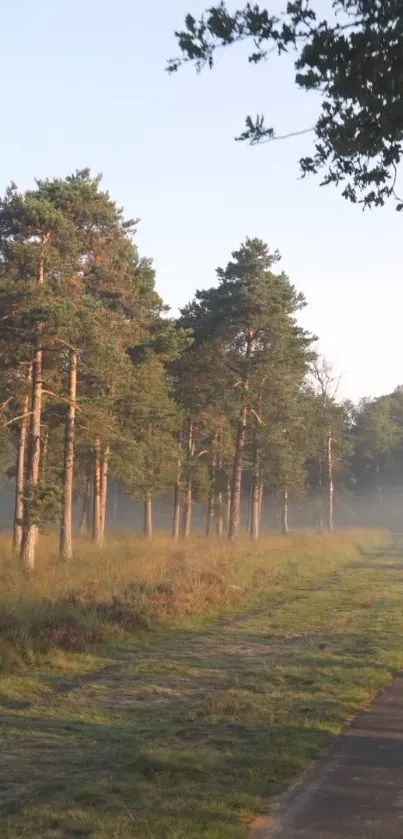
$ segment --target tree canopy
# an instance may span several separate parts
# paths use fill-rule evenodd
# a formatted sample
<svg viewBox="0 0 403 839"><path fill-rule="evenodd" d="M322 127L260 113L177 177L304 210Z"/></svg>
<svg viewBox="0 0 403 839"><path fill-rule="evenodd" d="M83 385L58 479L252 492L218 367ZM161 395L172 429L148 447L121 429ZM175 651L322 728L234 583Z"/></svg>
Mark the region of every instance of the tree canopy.
<svg viewBox="0 0 403 839"><path fill-rule="evenodd" d="M192 62L200 71L204 66L213 67L219 49L243 42L250 45L248 61L254 64L288 53L295 55L295 83L300 90L319 93L321 99L320 110L314 126L296 126L293 134L306 133L312 129L315 136L313 152L300 160L302 175L322 173L322 184L333 184L341 188L344 197L365 207L382 206L390 199L395 200L397 210L403 210L403 201L398 191L398 168L403 154L403 0L335 0L328 2L326 11L319 0L284 1L284 9L281 14L271 14L269 4L249 3L233 12L224 1L212 6L197 20L190 13L186 16L184 29L176 32L181 55L169 61L168 70L173 73L185 62ZM237 139L255 143L279 139L272 126L267 125L264 115L247 116L245 129Z"/></svg>

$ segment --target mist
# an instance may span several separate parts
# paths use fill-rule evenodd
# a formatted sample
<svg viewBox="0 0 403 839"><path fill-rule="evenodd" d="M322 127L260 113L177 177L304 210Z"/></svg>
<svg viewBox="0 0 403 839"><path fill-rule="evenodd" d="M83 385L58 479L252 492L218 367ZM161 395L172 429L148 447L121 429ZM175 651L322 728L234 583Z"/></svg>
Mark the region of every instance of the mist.
<svg viewBox="0 0 403 839"><path fill-rule="evenodd" d="M334 500L334 525L336 530L355 528L382 528L398 534L402 529L403 489L394 487L383 488L381 492L372 489L358 493L350 492L343 487L338 493L336 488ZM107 532L141 533L143 529L144 505L143 500L132 500L119 482L112 482L107 505ZM309 494L300 499L289 498L289 530L319 530L321 519L326 530L326 497L321 500L315 495ZM263 499L261 529L262 534L281 530L281 502L278 494L268 492ZM12 531L15 486L13 480L1 480L0 485L0 531L5 532ZM172 530L173 497L156 498L153 503L153 525L154 533L166 533ZM207 509L206 505L194 503L192 515L192 530L200 535L205 532ZM242 501L242 529L246 534L249 514L249 497L245 491ZM77 531L84 497L76 492L74 500L74 524ZM58 523L49 526L49 530L56 528Z"/></svg>

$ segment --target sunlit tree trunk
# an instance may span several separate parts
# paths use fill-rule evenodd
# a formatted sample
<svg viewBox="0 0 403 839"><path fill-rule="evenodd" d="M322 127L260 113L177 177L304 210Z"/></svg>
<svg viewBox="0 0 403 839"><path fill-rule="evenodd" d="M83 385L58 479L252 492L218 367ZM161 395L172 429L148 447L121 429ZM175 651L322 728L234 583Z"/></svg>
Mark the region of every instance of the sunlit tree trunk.
<svg viewBox="0 0 403 839"><path fill-rule="evenodd" d="M222 538L224 530L223 507L223 499L222 492L217 493L215 522L216 526L216 534L218 538Z"/></svg>
<svg viewBox="0 0 403 839"><path fill-rule="evenodd" d="M319 502L318 505L318 530L321 534L324 528L323 521L323 485L322 464L322 460L320 457L318 467L319 471L318 478Z"/></svg>
<svg viewBox="0 0 403 839"><path fill-rule="evenodd" d="M282 495L281 525L283 534L287 535L289 532L289 524L288 513L289 509L288 498L288 490L284 488Z"/></svg>
<svg viewBox="0 0 403 839"><path fill-rule="evenodd" d="M256 434L253 442L252 463L252 473L251 496L250 520L249 535L253 540L257 540L259 536L260 512L260 458L256 436Z"/></svg>
<svg viewBox="0 0 403 839"><path fill-rule="evenodd" d="M334 528L334 490L333 473L332 450L332 431L330 428L328 436L328 449L327 453L328 467L328 528L329 532L332 532Z"/></svg>
<svg viewBox="0 0 403 839"><path fill-rule="evenodd" d="M77 385L77 351L71 347L69 357L69 372L68 403L65 427L64 456L63 489L63 497L62 514L60 532L59 553L65 559L71 559L73 555L72 528L73 496L74 464L75 424Z"/></svg>
<svg viewBox="0 0 403 839"><path fill-rule="evenodd" d="M144 504L144 521L143 532L145 536L149 539L151 539L153 534L152 509L152 495L150 491L147 491L145 495Z"/></svg>
<svg viewBox="0 0 403 839"><path fill-rule="evenodd" d="M26 379L27 387L27 392L24 397L22 404L22 415L18 439L16 470L15 503L14 508L13 543L14 550L19 553L21 549L23 534L24 501L26 470L26 462L29 420L29 411L30 399L29 388L31 384L32 376L32 365L30 364L27 369Z"/></svg>
<svg viewBox="0 0 403 839"><path fill-rule="evenodd" d="M93 475L93 510L92 533L92 541L99 546L100 544L101 509L101 442L99 436L97 436L94 441L93 458L93 466L94 470Z"/></svg>
<svg viewBox="0 0 403 839"><path fill-rule="evenodd" d="M107 504L108 488L108 478L109 456L109 447L106 448L101 458L100 473L101 486L100 491L100 523L99 544L101 547L104 543L106 524Z"/></svg>
<svg viewBox="0 0 403 839"><path fill-rule="evenodd" d="M259 485L254 483L252 494L251 517L250 535L253 540L257 540L259 537L260 513L259 515L260 508L259 503Z"/></svg>
<svg viewBox="0 0 403 839"><path fill-rule="evenodd" d="M226 531L228 534L229 530L231 517L231 493L230 482L228 482L227 493L226 491L225 510L225 525Z"/></svg>
<svg viewBox="0 0 403 839"><path fill-rule="evenodd" d="M221 488L216 494L216 509L215 513L216 535L220 538L222 538L224 529L223 512L223 494ZM223 433L221 429L219 436L218 451L218 458L217 465L220 475L220 485L222 481L223 459Z"/></svg>
<svg viewBox="0 0 403 839"><path fill-rule="evenodd" d="M40 452L42 405L42 394L43 336L43 329L42 324L38 324L36 331L35 345L32 369L32 389L31 414L29 428L29 439L26 478L26 488L29 494L24 504L24 520L23 535L21 545L21 558L23 566L29 571L34 570L36 550L39 531L38 523L31 515L30 495L38 485L40 476ZM42 252L39 265L38 282L39 286L43 286L45 279L43 250L49 239L49 235L42 235Z"/></svg>
<svg viewBox="0 0 403 839"><path fill-rule="evenodd" d="M212 443L211 462L210 488L209 492L208 501L206 527L206 537L212 537L214 530L214 521L216 513L216 498L217 468L217 453L218 435L216 434Z"/></svg>
<svg viewBox="0 0 403 839"><path fill-rule="evenodd" d="M194 447L195 448L193 422L189 420L188 430L187 449L186 483L185 487L182 524L182 538L188 538L191 532L192 514L192 482Z"/></svg>
<svg viewBox="0 0 403 839"><path fill-rule="evenodd" d="M243 459L248 410L245 396L243 405L239 417L234 458L233 473L231 487L230 512L230 516L228 532L228 539L233 542L238 534L240 529L241 511L242 478L243 468Z"/></svg>
<svg viewBox="0 0 403 839"><path fill-rule="evenodd" d="M247 372L243 379L242 384L243 391L241 407L238 422L237 434L235 448L231 488L230 517L228 531L228 537L229 541L234 541L239 533L241 517L241 505L243 462L248 411L248 398L249 380ZM249 327L248 333L246 351L246 363L252 358L255 337L255 331Z"/></svg>
<svg viewBox="0 0 403 839"><path fill-rule="evenodd" d="M184 498L183 512L182 527L182 538L187 538L190 536L192 523L192 479L190 475L186 487Z"/></svg>
<svg viewBox="0 0 403 839"><path fill-rule="evenodd" d="M248 493L247 515L247 522L246 529L248 534L250 534L251 530L252 512L252 482L251 480L249 495Z"/></svg>
<svg viewBox="0 0 403 839"><path fill-rule="evenodd" d="M33 363L32 386L31 417L29 431L28 452L26 476L26 491L24 505L24 519L23 534L21 546L21 557L23 566L30 571L34 570L35 562L36 548L39 530L38 524L32 516L31 501L31 496L38 484L40 475L40 445L42 402L42 366L43 354L41 337L37 337Z"/></svg>
<svg viewBox="0 0 403 839"><path fill-rule="evenodd" d="M181 462L179 458L177 469L177 477L174 488L173 511L173 518L172 535L173 539L178 540L180 532L181 510Z"/></svg>

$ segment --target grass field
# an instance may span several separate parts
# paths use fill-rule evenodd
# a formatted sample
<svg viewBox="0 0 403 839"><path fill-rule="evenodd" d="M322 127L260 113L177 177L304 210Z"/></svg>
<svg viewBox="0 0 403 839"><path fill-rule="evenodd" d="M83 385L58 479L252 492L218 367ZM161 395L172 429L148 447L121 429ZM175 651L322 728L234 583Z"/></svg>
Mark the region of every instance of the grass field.
<svg viewBox="0 0 403 839"><path fill-rule="evenodd" d="M3 672L0 681L2 756L0 767L0 814L3 839L19 837L119 839L242 839L257 817L269 809L269 797L284 788L311 759L326 749L345 719L354 714L401 666L403 654L403 553L398 548L379 550L380 534L362 533L265 539L255 547L245 543L232 548L195 540L189 547L175 546L161 539L150 545L140 540L114 540L100 555L81 544L75 563L61 566L52 555L52 543L45 545L34 581L22 578L4 546L1 564L0 620L3 649Z"/></svg>

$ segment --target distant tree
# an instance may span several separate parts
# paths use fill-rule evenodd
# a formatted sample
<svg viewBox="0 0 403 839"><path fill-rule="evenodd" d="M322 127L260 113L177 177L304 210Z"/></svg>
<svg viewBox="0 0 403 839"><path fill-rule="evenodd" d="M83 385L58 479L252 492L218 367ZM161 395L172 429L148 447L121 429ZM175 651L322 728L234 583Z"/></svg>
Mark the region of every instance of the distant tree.
<svg viewBox="0 0 403 839"><path fill-rule="evenodd" d="M361 401L356 412L353 433L355 440L355 449L353 459L356 474L361 485L375 486L379 501L382 502L382 488L383 480L388 464L397 444L402 438L402 431L396 423L392 413L392 401L390 397L382 397L374 400L366 399Z"/></svg>
<svg viewBox="0 0 403 839"><path fill-rule="evenodd" d="M290 3L284 1L284 11L277 16L257 3L247 3L239 9L231 10L224 1L209 8L198 21L189 13L185 19L185 29L176 33L182 56L169 62L168 71L176 71L183 62L193 62L199 71L203 66L213 67L217 50L237 43L248 42L252 45L247 59L254 64L264 61L273 54L281 55L292 51L295 55L295 83L301 90L318 92L323 102L313 130L316 136L314 153L300 160L303 175L324 171L322 184L342 185L342 195L353 202L361 202L366 206L382 206L390 197L395 198L398 211L403 209L403 202L396 192L396 178L403 151L403 79L401 61L403 45L402 0L334 0L325 11L319 0L296 0ZM246 129L238 139L256 143L284 138L266 125L263 115L246 119ZM311 126L296 126L288 137L309 132Z"/></svg>
<svg viewBox="0 0 403 839"><path fill-rule="evenodd" d="M324 500L326 511L326 528L331 532L334 527L334 496L335 476L341 467L342 459L349 453L349 440L345 433L348 405L337 400L340 378L335 375L331 365L325 358L319 358L311 366L310 375L305 393L306 407L306 420L309 425L310 433L308 448L308 481L318 500L318 529L322 531L324 524Z"/></svg>
<svg viewBox="0 0 403 839"><path fill-rule="evenodd" d="M302 497L306 488L306 462L311 442L311 426L308 420L306 409L306 397L301 372L297 375L290 370L281 383L281 391L273 389L271 402L264 415L266 424L259 426L262 475L262 479L267 489L279 495L281 506L281 528L284 534L288 533L290 528L289 517L289 500ZM255 510L255 518L259 514Z"/></svg>

